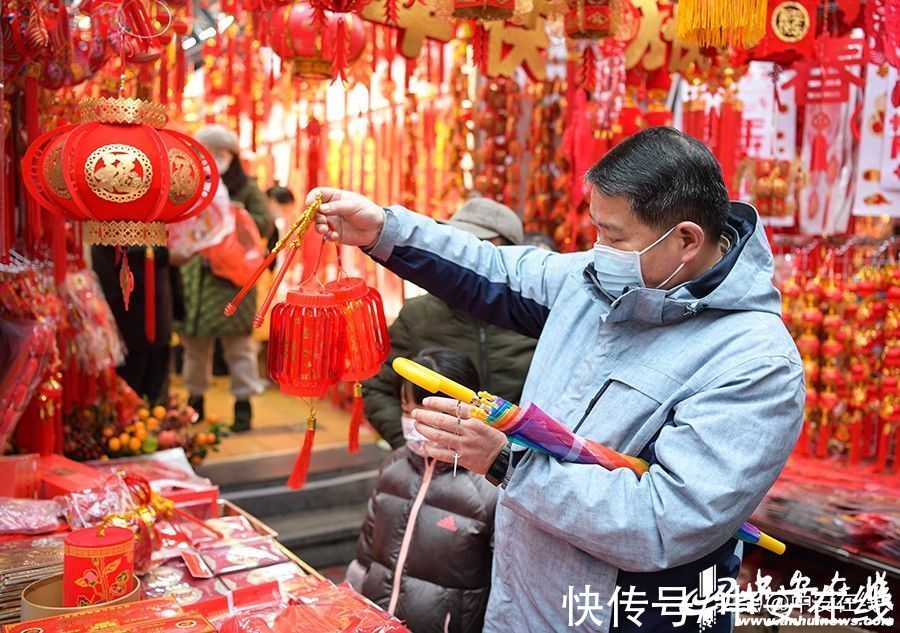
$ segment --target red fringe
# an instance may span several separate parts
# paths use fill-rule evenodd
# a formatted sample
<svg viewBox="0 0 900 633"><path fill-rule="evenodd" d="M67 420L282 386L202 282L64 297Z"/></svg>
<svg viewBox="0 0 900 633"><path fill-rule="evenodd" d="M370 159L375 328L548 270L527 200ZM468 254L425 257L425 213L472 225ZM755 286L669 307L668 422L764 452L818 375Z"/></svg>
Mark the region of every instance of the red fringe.
<svg viewBox="0 0 900 633"><path fill-rule="evenodd" d="M886 421L882 426L878 439L877 455L874 470L876 472L883 472L886 468L888 453L888 447L891 437L890 426Z"/></svg>
<svg viewBox="0 0 900 633"><path fill-rule="evenodd" d="M596 56L594 52L593 46L589 45L585 48L582 58L582 64L579 70L578 80L581 87L588 92L593 92L596 87Z"/></svg>
<svg viewBox="0 0 900 633"><path fill-rule="evenodd" d="M145 331L146 339L150 342L156 341L156 301L155 258L153 248L148 246L145 251L144 268L145 266Z"/></svg>
<svg viewBox="0 0 900 633"><path fill-rule="evenodd" d="M179 115L182 114L183 91L186 79L186 69L185 52L182 45L182 41L180 35L174 38L175 46L175 78L173 90L173 99L175 103L176 110ZM192 3L187 3L189 7Z"/></svg>
<svg viewBox="0 0 900 633"><path fill-rule="evenodd" d="M823 458L827 456L827 445L830 438L831 430L827 415L823 413L821 422L817 430L817 440L815 454L817 458Z"/></svg>
<svg viewBox="0 0 900 633"><path fill-rule="evenodd" d="M356 453L359 449L359 434L360 428L364 415L364 403L362 395L362 388L361 384L357 382L354 386L354 396L350 424L348 443L348 449L350 453Z"/></svg>
<svg viewBox="0 0 900 633"><path fill-rule="evenodd" d="M854 420L850 422L850 440L849 463L854 466L859 465L861 454L861 420Z"/></svg>
<svg viewBox="0 0 900 633"><path fill-rule="evenodd" d="M311 417L307 422L307 428L301 450L295 462L291 473L287 481L287 487L295 490L300 488L306 483L315 433L315 418Z"/></svg>
<svg viewBox="0 0 900 633"><path fill-rule="evenodd" d="M169 76L168 51L168 46L163 46L161 52L159 73L160 77L159 90L159 101L164 106L168 105Z"/></svg>

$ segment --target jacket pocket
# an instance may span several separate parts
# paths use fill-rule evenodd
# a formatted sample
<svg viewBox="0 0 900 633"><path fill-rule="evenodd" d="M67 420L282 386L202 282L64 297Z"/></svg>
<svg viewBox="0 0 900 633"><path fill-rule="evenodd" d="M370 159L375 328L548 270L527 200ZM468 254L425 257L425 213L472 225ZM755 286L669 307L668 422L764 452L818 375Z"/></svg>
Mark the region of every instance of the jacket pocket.
<svg viewBox="0 0 900 633"><path fill-rule="evenodd" d="M647 366L617 363L599 389L587 404L582 418L574 430L584 437L598 441L611 448L630 455L638 454L667 420L673 396L681 386L677 381Z"/></svg>

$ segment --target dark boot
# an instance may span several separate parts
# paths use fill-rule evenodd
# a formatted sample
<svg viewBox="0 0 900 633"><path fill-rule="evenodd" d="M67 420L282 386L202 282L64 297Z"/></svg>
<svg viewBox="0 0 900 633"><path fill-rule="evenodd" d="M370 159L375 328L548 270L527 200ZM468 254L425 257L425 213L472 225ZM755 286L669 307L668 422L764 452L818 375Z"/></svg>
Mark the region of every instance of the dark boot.
<svg viewBox="0 0 900 633"><path fill-rule="evenodd" d="M205 419L204 396L197 396L191 395L188 399L187 404L194 409L197 413L199 417L197 419L201 421Z"/></svg>
<svg viewBox="0 0 900 633"><path fill-rule="evenodd" d="M231 428L231 432L240 433L251 430L252 409L249 400L237 400L234 406L234 420Z"/></svg>

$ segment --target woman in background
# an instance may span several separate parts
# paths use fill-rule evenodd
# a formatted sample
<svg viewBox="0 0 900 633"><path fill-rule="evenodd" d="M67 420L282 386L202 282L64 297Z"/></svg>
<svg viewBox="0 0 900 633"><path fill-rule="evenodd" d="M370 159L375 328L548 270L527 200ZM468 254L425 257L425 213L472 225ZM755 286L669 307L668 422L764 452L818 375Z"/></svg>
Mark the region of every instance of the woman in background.
<svg viewBox="0 0 900 633"><path fill-rule="evenodd" d="M264 384L259 375L258 358L258 345L251 335L256 303L256 293L253 289L231 317L225 317L223 310L240 289L230 281L211 272L209 262L200 256L196 256L182 267L185 299L185 319L183 325L184 364L183 369L184 382L189 394L189 403L204 417L204 395L209 386L215 340L220 338L231 379L231 391L235 398L232 431L242 432L251 429L252 411L250 396L262 393ZM241 165L239 140L235 133L222 125L209 125L199 131L195 137L208 148L213 156L232 203L242 205L252 217L264 240L271 234L274 224L266 199L254 180L248 176Z"/></svg>

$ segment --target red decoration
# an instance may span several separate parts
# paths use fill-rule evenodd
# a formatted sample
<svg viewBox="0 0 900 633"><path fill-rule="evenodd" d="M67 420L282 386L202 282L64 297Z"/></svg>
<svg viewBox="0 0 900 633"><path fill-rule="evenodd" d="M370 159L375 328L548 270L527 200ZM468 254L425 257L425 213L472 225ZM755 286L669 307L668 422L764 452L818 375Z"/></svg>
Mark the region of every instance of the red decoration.
<svg viewBox="0 0 900 633"><path fill-rule="evenodd" d="M65 538L63 568L63 605L67 607L81 607L115 600L129 593L133 589L134 557L134 533L129 529L112 526L82 528L71 533Z"/></svg>
<svg viewBox="0 0 900 633"><path fill-rule="evenodd" d="M347 67L361 56L365 46L366 32L362 19L357 16L318 9L306 3L298 3L273 11L270 26L273 50L284 60L292 65L294 75L313 79L344 78Z"/></svg>
<svg viewBox="0 0 900 633"><path fill-rule="evenodd" d="M900 0L885 0L884 4L885 18L884 43L884 52L888 62L895 67L900 67Z"/></svg>
<svg viewBox="0 0 900 633"><path fill-rule="evenodd" d="M815 53L812 57L803 59L795 65L797 75L784 84L784 88L794 87L797 106L805 106L811 104L842 103L847 101L851 84L862 87L865 80L858 74L863 62L864 40L850 37L842 38L832 38L827 36L817 39L815 45ZM853 72L850 67L856 67L857 71Z"/></svg>
<svg viewBox="0 0 900 633"><path fill-rule="evenodd" d="M747 58L756 60L781 61L792 60L798 57L807 58L812 56L816 30L818 0L775 0L767 3L766 34L759 44L747 52Z"/></svg>
<svg viewBox="0 0 900 633"><path fill-rule="evenodd" d="M565 17L565 32L568 37L578 39L599 39L611 36L613 32L613 9L609 0L567 0L568 7Z"/></svg>
<svg viewBox="0 0 900 633"><path fill-rule="evenodd" d="M513 17L516 5L516 0L453 0L453 15L458 18L471 19L478 21L485 21L506 20Z"/></svg>

